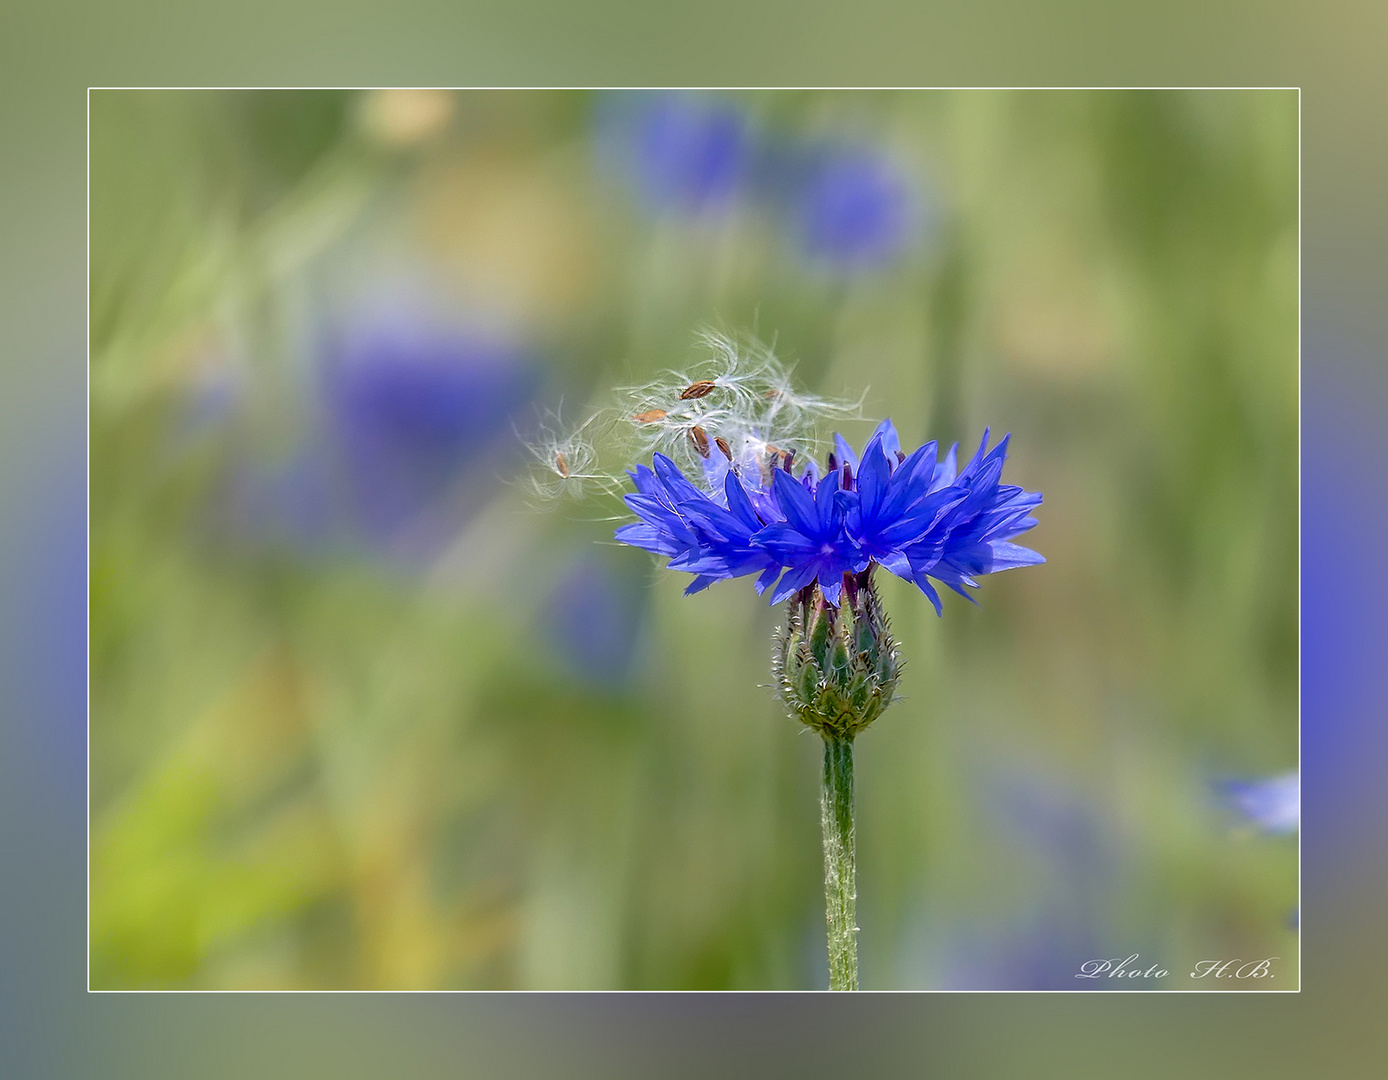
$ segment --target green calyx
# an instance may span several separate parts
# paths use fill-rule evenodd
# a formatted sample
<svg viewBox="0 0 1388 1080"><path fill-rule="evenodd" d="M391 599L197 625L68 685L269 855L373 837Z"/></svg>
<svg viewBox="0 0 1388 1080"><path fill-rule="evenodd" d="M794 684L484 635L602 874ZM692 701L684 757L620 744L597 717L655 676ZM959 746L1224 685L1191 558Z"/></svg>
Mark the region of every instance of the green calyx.
<svg viewBox="0 0 1388 1080"><path fill-rule="evenodd" d="M839 608L829 605L816 584L803 590L788 601L786 624L777 630L773 659L774 685L792 716L827 738L850 741L876 719L892 700L901 665L897 643L892 636L869 569L859 574L846 574Z"/></svg>

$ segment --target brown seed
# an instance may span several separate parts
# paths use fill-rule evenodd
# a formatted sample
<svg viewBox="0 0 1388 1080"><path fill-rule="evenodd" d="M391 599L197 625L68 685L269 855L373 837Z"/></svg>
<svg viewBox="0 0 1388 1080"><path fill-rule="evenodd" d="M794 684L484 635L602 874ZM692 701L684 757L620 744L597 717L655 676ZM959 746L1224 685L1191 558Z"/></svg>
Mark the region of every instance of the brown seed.
<svg viewBox="0 0 1388 1080"><path fill-rule="evenodd" d="M652 409L632 415L632 419L637 422L642 423L653 423L665 418L667 414L665 410L657 409Z"/></svg>
<svg viewBox="0 0 1388 1080"><path fill-rule="evenodd" d="M704 459L708 459L710 455L710 444L706 431L696 424L689 429L688 436L698 452Z"/></svg>
<svg viewBox="0 0 1388 1080"><path fill-rule="evenodd" d="M700 380L693 383L682 391L679 396L680 400L687 400L701 398L707 395L714 389L716 384L713 380Z"/></svg>
<svg viewBox="0 0 1388 1080"><path fill-rule="evenodd" d="M714 441L718 448L730 462L734 459L729 445L725 439L721 437L716 437Z"/></svg>
<svg viewBox="0 0 1388 1080"><path fill-rule="evenodd" d="M555 458L556 467L560 474L564 478L569 478L570 475L567 463L562 452L556 451Z"/></svg>

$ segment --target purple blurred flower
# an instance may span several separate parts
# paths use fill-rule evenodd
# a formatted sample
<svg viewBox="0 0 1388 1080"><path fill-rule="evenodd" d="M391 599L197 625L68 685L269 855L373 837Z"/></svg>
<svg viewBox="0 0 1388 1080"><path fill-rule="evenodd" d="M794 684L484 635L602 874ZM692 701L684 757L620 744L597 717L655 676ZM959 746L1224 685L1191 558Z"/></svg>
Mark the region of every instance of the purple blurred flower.
<svg viewBox="0 0 1388 1080"><path fill-rule="evenodd" d="M1249 821L1267 833L1280 835L1294 833L1299 829L1300 805L1300 778L1298 772L1294 771L1268 778L1250 781L1226 781L1219 785L1221 793L1227 803Z"/></svg>
<svg viewBox="0 0 1388 1080"><path fill-rule="evenodd" d="M824 141L799 145L789 144L769 151L762 179L769 195L784 204L790 228L801 248L811 257L847 272L884 266L903 254L914 238L922 214L919 199L907 174L884 152L866 143Z"/></svg>
<svg viewBox="0 0 1388 1080"><path fill-rule="evenodd" d="M353 519L367 535L386 542L436 507L456 487L460 477L490 457L502 435L509 434L513 417L531 398L537 382L536 369L523 352L511 344L460 333L420 333L409 328L383 328L352 336L338 344L324 370L324 398Z"/></svg>
<svg viewBox="0 0 1388 1080"><path fill-rule="evenodd" d="M232 495L237 525L253 537L315 548L339 539L403 557L427 555L455 532L482 503L500 456L510 441L512 419L532 400L539 381L537 367L522 347L469 333L402 321L341 330L328 338L317 384L320 417L309 425L297 452L279 468L244 470Z"/></svg>
<svg viewBox="0 0 1388 1080"><path fill-rule="evenodd" d="M600 104L596 121L599 146L653 209L695 214L724 207L736 197L746 180L752 145L747 115L740 107L723 100L694 93L609 94Z"/></svg>
<svg viewBox="0 0 1388 1080"><path fill-rule="evenodd" d="M605 560L589 556L577 562L560 581L546 601L544 615L545 632L555 652L570 670L584 680L602 686L620 684L629 676L644 616L645 593L631 584L628 576L615 574Z"/></svg>

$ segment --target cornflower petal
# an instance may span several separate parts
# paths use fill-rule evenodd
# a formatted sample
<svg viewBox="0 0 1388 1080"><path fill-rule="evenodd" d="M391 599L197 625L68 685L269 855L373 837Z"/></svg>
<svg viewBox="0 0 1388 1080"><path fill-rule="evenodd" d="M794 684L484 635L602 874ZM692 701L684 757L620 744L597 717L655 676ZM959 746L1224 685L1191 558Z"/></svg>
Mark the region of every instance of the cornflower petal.
<svg viewBox="0 0 1388 1080"><path fill-rule="evenodd" d="M729 510L750 530L754 531L762 527L763 523L759 517L739 477L730 470L724 480L725 496Z"/></svg>
<svg viewBox="0 0 1388 1080"><path fill-rule="evenodd" d="M818 514L814 498L804 487L783 470L777 468L773 473L773 491L787 522L795 529L806 536L813 536L818 534Z"/></svg>
<svg viewBox="0 0 1388 1080"><path fill-rule="evenodd" d="M893 456L900 450L900 443L898 434L890 418L882 420L868 441L879 440L886 455Z"/></svg>
<svg viewBox="0 0 1388 1080"><path fill-rule="evenodd" d="M818 567L812 563L805 565L788 569L781 578L774 591L770 601L772 605L782 602L812 582L817 577Z"/></svg>
<svg viewBox="0 0 1388 1080"><path fill-rule="evenodd" d="M860 469L859 458L850 445L841 434L835 433L835 451L839 465L848 464L855 475Z"/></svg>

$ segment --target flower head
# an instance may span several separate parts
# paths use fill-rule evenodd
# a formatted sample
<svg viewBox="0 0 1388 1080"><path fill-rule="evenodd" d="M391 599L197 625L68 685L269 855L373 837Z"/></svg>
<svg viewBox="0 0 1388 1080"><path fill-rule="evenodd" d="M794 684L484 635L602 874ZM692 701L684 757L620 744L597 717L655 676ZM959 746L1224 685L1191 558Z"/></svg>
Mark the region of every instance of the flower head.
<svg viewBox="0 0 1388 1080"><path fill-rule="evenodd" d="M697 592L718 580L757 573L757 591L771 590L773 604L816 586L829 606L837 606L845 581L878 565L914 584L941 610L933 579L967 596L963 586L978 587L977 576L1045 561L1038 553L1010 541L1038 523L1030 514L1042 496L1000 483L1008 437L989 449L987 431L974 457L958 471L953 447L941 462L933 441L906 455L889 419L872 434L860 459L842 436L837 436L822 473L813 458L797 469L794 455L744 431L736 433L736 444L700 425L696 452L703 458L704 488L691 481L671 458L656 452L651 469L640 465L629 474L636 489L625 501L640 521L617 529L616 539L670 558L669 567L696 575L687 592Z"/></svg>

